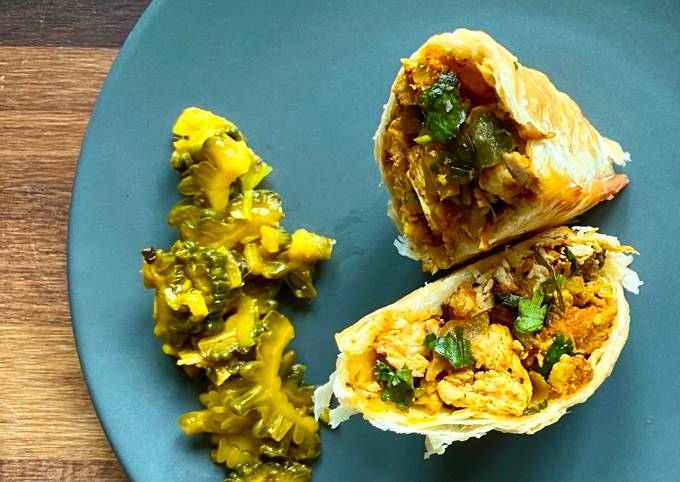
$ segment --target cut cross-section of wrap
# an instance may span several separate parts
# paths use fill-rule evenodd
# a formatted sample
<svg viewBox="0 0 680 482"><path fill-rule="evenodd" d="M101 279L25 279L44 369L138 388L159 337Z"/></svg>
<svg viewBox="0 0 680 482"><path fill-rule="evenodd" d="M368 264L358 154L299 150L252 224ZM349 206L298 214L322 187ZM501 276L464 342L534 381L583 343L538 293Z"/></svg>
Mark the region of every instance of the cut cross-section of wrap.
<svg viewBox="0 0 680 482"><path fill-rule="evenodd" d="M614 172L613 164L624 164L628 156L617 143L600 135L569 96L557 90L545 74L521 65L514 56L485 33L460 29L432 37L408 59L403 60L375 138L375 157L390 195L389 213L403 236L397 243L400 252L421 261L424 270L432 272L452 266L528 232L562 224L614 195L628 183L628 177Z"/></svg>
<svg viewBox="0 0 680 482"><path fill-rule="evenodd" d="M572 406L588 399L610 374L628 336L629 311L623 288L636 293L641 282L629 267L634 249L620 244L616 238L596 233L596 228L576 228L558 227L450 274L369 315L335 336L340 352L335 370L328 383L315 392L316 416L323 415L334 394L340 404L328 414L332 427L356 411L376 427L401 433L418 433L426 436L427 455L442 452L451 442L481 436L492 430L514 433L533 433L558 420Z"/></svg>

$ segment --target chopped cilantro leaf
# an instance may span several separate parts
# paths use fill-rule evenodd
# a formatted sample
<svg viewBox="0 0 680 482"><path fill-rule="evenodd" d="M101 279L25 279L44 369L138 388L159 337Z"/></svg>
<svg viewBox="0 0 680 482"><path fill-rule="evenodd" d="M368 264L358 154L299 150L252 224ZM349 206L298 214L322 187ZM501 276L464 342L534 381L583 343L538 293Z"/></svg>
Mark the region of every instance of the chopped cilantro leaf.
<svg viewBox="0 0 680 482"><path fill-rule="evenodd" d="M416 142L425 143L432 141L444 142L456 137L459 129L466 117L466 108L459 95L460 80L455 73L443 73L433 85L420 94L419 102L425 117L424 126L430 133L428 137L420 136Z"/></svg>
<svg viewBox="0 0 680 482"><path fill-rule="evenodd" d="M531 368L547 379L554 365L560 358L563 354L572 355L573 353L573 344L572 340L559 333L554 339L553 342L546 352L544 357L542 366L535 365Z"/></svg>
<svg viewBox="0 0 680 482"><path fill-rule="evenodd" d="M509 127L492 113L477 110L473 110L463 128L461 133L460 144L470 150L478 172L485 168L502 162L504 153L508 153L517 149L518 143Z"/></svg>
<svg viewBox="0 0 680 482"><path fill-rule="evenodd" d="M437 166L437 174L445 174L448 181L456 183L467 183L475 177L485 168L502 162L504 154L513 151L519 146L510 127L492 113L473 109L461 127L454 141L450 142L446 153Z"/></svg>
<svg viewBox="0 0 680 482"><path fill-rule="evenodd" d="M425 338L424 340L424 344L430 351L434 351L435 344L438 337L433 333L428 333Z"/></svg>
<svg viewBox="0 0 680 482"><path fill-rule="evenodd" d="M523 298L520 296L508 293L502 294L495 294L495 302L514 308L518 308L519 301Z"/></svg>
<svg viewBox="0 0 680 482"><path fill-rule="evenodd" d="M544 294L541 288L535 290L531 299L525 298L521 298L518 303L518 315L514 325L518 333L526 333L538 331L543 327L548 306L543 304L544 300Z"/></svg>
<svg viewBox="0 0 680 482"><path fill-rule="evenodd" d="M558 288L560 292L565 287L569 280L570 279L560 273L556 273L554 276L544 282L542 286L546 294L552 294L557 292Z"/></svg>
<svg viewBox="0 0 680 482"><path fill-rule="evenodd" d="M417 393L414 387L411 370L407 369L392 370L388 365L378 360L376 364L374 372L377 380L383 389L381 400L395 403L399 408L404 409L408 408L413 402Z"/></svg>
<svg viewBox="0 0 680 482"><path fill-rule="evenodd" d="M573 253L568 247L564 247L563 252L571 264L571 275L574 276L580 274L580 268L578 264L578 261L576 257Z"/></svg>
<svg viewBox="0 0 680 482"><path fill-rule="evenodd" d="M556 294L558 304L558 308L561 313L564 313L565 307L562 291L568 280L567 278L560 274L556 274L554 269L537 250L534 255L534 259L540 264L546 268L550 274L551 278L544 283L547 294Z"/></svg>
<svg viewBox="0 0 680 482"><path fill-rule="evenodd" d="M463 331L461 327L455 326L455 338L448 334L446 336L438 338L434 333L430 333L425 337L424 344L430 350L441 355L448 360L451 365L456 369L473 367L474 363L474 359L471 352L470 342L463 337Z"/></svg>

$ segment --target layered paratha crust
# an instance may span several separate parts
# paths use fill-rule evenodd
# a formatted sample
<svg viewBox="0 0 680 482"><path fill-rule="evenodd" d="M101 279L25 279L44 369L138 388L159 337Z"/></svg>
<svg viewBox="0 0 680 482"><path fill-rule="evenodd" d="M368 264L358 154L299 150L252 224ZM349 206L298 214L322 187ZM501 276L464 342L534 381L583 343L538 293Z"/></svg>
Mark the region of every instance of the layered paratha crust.
<svg viewBox="0 0 680 482"><path fill-rule="evenodd" d="M587 400L611 373L627 338L630 317L628 305L623 293L624 287L636 293L640 283L634 272L627 267L631 260L629 255L615 252L620 245L616 238L598 234L594 228L572 229L560 226L502 252L486 258L415 291L398 301L366 316L337 335L336 340L340 351L335 372L327 386L320 389L316 397L318 413L330 399L330 388L343 408L330 415L334 425L350 414L358 412L375 427L400 433L418 433L426 436L427 455L443 452L448 445L455 441L462 441L472 437L480 437L492 430L511 433L531 434L559 420L570 407ZM534 245L552 241L580 242L584 240L596 241L611 250L603 271L611 286L618 309L610 334L606 342L592 353L589 360L593 369L593 379L568 397L551 399L545 409L533 415L517 417L491 415L467 409L448 410L444 413L434 414L413 406L407 410L400 410L393 404L373 398L369 399L353 389L348 381L350 376L346 356L360 354L369 350L385 319L396 314L407 319L441 313L441 308L460 285L499 265L503 257L522 256Z"/></svg>
<svg viewBox="0 0 680 482"><path fill-rule="evenodd" d="M521 65L516 57L483 32L460 29L453 32L433 36L409 58L413 61L426 63L433 58L449 57L459 63L474 67L489 86L495 90L500 106L519 125L522 136L526 139L526 155L531 160L530 171L540 182L541 192L533 202L527 203L513 216L504 218L494 226L489 239L482 242L473 239L457 242L455 248L414 242L406 236L401 251L421 261L425 270L433 272L458 264L494 247L510 241L525 233L531 233L543 228L560 225L614 195L628 183L628 177L614 172L613 164L623 165L629 158L618 143L600 135L584 116L576 103L566 94L558 90L543 73ZM381 122L375 136L375 158L389 191L391 184L384 166L388 157L384 147L385 134L397 110L397 99L393 91L385 107ZM388 213L402 234L404 221L399 216L400 199L392 191ZM395 85L404 75L403 67L396 76Z"/></svg>

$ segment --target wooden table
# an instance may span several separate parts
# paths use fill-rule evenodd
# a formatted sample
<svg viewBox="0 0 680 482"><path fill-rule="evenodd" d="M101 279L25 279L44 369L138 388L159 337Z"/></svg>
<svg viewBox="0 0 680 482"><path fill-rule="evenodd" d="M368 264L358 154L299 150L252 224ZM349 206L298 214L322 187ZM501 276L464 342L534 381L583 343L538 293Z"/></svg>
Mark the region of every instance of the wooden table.
<svg viewBox="0 0 680 482"><path fill-rule="evenodd" d="M0 481L122 481L127 480L104 436L89 399L76 354L69 313L66 273L66 238L71 188L81 142L98 91L122 42L149 0L52 0L35 1L0 0L0 250L0 272L3 280L0 299L3 315L0 319Z"/></svg>

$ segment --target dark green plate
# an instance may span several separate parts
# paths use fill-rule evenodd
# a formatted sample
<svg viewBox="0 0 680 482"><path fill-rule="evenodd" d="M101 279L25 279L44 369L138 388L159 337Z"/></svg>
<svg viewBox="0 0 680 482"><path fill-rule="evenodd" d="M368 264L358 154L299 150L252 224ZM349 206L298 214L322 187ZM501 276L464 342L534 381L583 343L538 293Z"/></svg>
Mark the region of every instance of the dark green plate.
<svg viewBox="0 0 680 482"><path fill-rule="evenodd" d="M381 432L356 417L336 431L323 431L323 456L313 465L316 481L573 480L679 480L680 409L680 347L678 277L679 152L680 6L679 2L539 2L414 0L389 2L160 1L153 3L126 42L102 90L83 145L74 193L69 236L69 279L74 327L84 374L103 427L127 472L135 481L218 481L225 473L209 461L204 439L184 437L177 424L178 415L198 407L197 390L162 352L152 333L151 294L141 286L139 249L151 245L167 248L176 236L164 223L168 210L176 201L176 174L168 167L172 123L185 106L205 107L238 123L255 150L275 168L268 185L282 193L288 229L303 226L338 239L333 260L322 267L318 282L318 299L308 303L284 303L282 310L294 320L297 332L293 345L308 368L308 381L320 384L333 369L337 350L332 335L363 315L415 289L427 279L414 261L399 256L391 244L397 234L385 214L386 196L372 158L372 138L401 57L407 56L432 34L461 27L485 30L519 57L522 63L540 69L577 101L593 124L604 134L620 141L634 159L625 169L632 182L614 201L601 205L581 219L638 248L641 254L634 264L645 284L639 297L631 296L631 334L613 375L592 398L556 424L531 437L496 434L450 447L446 454L423 462L423 438Z"/></svg>

